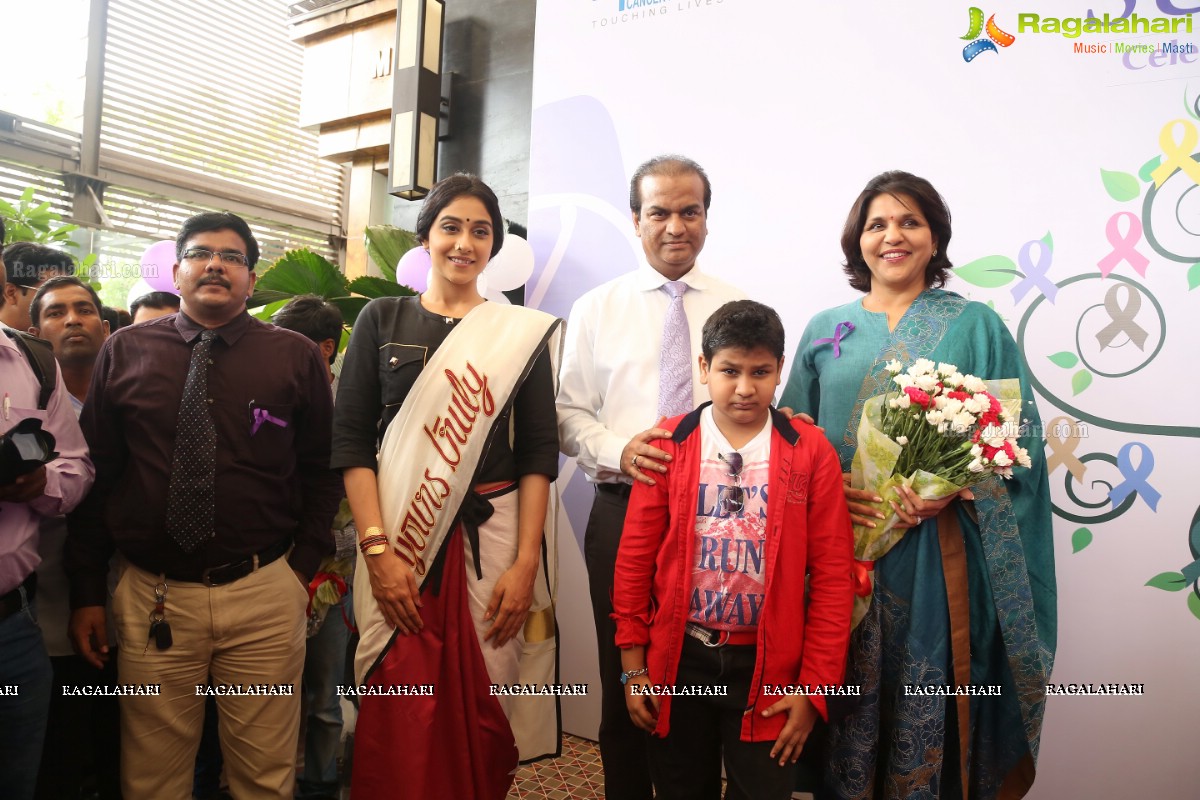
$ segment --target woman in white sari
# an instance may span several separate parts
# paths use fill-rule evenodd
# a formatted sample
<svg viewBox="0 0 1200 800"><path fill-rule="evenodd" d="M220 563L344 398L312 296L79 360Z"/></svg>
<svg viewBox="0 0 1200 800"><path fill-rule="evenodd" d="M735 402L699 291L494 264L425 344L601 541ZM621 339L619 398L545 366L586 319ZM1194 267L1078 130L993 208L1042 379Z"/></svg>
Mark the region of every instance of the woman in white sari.
<svg viewBox="0 0 1200 800"><path fill-rule="evenodd" d="M475 176L455 175L436 184L418 217L417 233L433 264L428 290L416 297L374 299L356 321L339 382L332 465L343 470L347 495L361 539L354 605L361 636L355 667L361 697L352 788L356 797L391 797L401 785L410 796L505 797L518 759L558 754L557 715L553 702L495 696L491 685L555 681L555 626L549 594L544 528L550 485L557 472L558 449L554 405L557 346L562 322L542 312L485 301L475 281L502 244L504 223L493 191Z"/></svg>

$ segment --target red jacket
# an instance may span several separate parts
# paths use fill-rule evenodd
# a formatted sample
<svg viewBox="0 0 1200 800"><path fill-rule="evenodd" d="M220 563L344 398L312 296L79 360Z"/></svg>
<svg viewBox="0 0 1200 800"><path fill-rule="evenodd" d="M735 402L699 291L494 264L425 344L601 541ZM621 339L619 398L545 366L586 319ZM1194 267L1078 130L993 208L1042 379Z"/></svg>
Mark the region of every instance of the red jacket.
<svg viewBox="0 0 1200 800"><path fill-rule="evenodd" d="M797 419L790 421L773 408L766 529L765 598L758 628L756 665L750 691L753 709L742 718L742 741L774 741L786 722L786 714L763 718L761 713L784 697L764 695L763 685L840 685L843 681L853 595L852 583L853 541L839 460L832 446L817 429ZM675 435L655 444L673 456L670 469L654 486L634 483L617 558L613 595L617 647L647 646L647 664L653 684L674 685L689 609L701 448L699 425L701 408L663 424ZM668 735L671 697L663 696L655 735ZM809 696L821 716L827 716L824 696ZM809 575L807 610L804 576Z"/></svg>

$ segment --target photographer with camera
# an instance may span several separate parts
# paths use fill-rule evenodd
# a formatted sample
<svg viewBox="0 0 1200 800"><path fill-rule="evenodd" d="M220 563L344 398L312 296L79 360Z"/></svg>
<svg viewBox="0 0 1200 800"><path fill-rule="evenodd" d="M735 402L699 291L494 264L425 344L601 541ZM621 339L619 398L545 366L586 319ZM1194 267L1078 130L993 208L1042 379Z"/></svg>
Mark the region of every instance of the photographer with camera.
<svg viewBox="0 0 1200 800"><path fill-rule="evenodd" d="M93 483L94 472L69 396L48 344L43 341L0 325L0 783L7 797L22 800L32 797L44 738L52 679L48 656L36 618L35 600L38 532L42 519L66 513L77 505ZM0 299L4 296L6 273L0 258Z"/></svg>

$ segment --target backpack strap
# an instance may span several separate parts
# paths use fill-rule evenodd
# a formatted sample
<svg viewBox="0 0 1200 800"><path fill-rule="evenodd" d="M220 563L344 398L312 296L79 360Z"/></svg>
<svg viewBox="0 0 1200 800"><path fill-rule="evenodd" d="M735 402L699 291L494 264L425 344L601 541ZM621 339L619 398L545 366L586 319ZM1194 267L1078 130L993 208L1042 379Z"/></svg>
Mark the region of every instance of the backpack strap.
<svg viewBox="0 0 1200 800"><path fill-rule="evenodd" d="M23 352L40 385L38 409L45 410L57 386L57 367L52 346L49 342L33 335L0 325L8 336L12 339Z"/></svg>

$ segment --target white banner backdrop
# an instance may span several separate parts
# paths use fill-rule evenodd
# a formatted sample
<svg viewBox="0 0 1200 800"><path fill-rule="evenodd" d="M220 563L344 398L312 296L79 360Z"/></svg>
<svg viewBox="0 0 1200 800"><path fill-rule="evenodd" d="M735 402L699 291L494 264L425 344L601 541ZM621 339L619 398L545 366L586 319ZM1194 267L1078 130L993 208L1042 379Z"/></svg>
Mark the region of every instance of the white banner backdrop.
<svg viewBox="0 0 1200 800"><path fill-rule="evenodd" d="M714 190L702 267L779 310L793 347L812 313L854 298L840 270L839 235L849 206L869 177L891 168L927 176L948 200L956 225L949 253L959 272L947 288L994 306L1023 346L1049 433L1059 595L1059 642L1054 683L1144 683L1141 697L1053 697L1048 700L1037 781L1031 798L1100 797L1195 798L1200 772L1191 739L1200 705L1200 492L1194 478L1198 439L1196 349L1200 342L1200 39L1185 5L1164 0L1090 0L982 7L978 23L969 3L865 1L821 4L770 0L546 0L537 7L529 229L537 265L527 288L529 304L566 317L575 298L594 286L635 267L640 251L628 210L628 176L646 157L677 151L705 165ZM570 462L559 479L565 498L562 557L563 682L596 682L595 644L580 546L592 491ZM599 692L565 709L567 730L595 737Z"/></svg>

